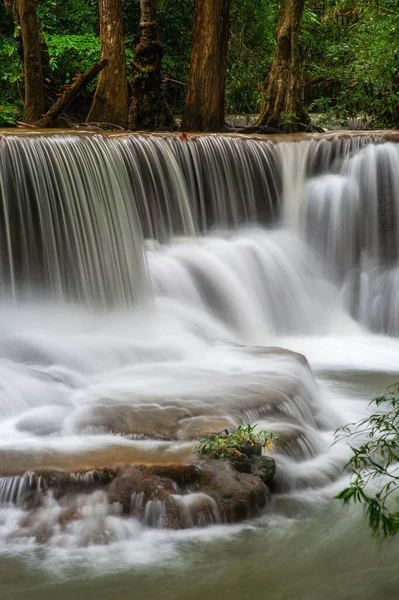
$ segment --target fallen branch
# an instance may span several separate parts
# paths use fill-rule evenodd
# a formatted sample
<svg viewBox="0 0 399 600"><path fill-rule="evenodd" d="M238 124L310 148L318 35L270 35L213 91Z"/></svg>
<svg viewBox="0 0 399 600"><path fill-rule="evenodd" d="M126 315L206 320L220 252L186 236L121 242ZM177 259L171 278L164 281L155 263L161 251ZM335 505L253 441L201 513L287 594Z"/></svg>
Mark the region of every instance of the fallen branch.
<svg viewBox="0 0 399 600"><path fill-rule="evenodd" d="M279 129L271 127L265 126L249 125L242 127L235 128L229 126L226 122L223 130L228 133L252 134L280 134L284 132Z"/></svg>
<svg viewBox="0 0 399 600"><path fill-rule="evenodd" d="M21 121L16 121L16 127L19 128L35 128L36 126L32 124Z"/></svg>
<svg viewBox="0 0 399 600"><path fill-rule="evenodd" d="M64 92L49 110L40 120L35 123L35 126L39 128L47 128L51 127L59 116L63 113L83 88L89 84L108 64L108 59L102 59L91 67L83 74L79 75L74 83L64 91Z"/></svg>
<svg viewBox="0 0 399 600"><path fill-rule="evenodd" d="M165 77L163 78L163 82L169 82L181 85L187 87L188 84L171 78Z"/></svg>
<svg viewBox="0 0 399 600"><path fill-rule="evenodd" d="M75 126L75 129L82 127L91 128L96 128L96 129L105 131L111 129L111 130L126 131L126 129L118 125L112 123L102 122L85 122Z"/></svg>

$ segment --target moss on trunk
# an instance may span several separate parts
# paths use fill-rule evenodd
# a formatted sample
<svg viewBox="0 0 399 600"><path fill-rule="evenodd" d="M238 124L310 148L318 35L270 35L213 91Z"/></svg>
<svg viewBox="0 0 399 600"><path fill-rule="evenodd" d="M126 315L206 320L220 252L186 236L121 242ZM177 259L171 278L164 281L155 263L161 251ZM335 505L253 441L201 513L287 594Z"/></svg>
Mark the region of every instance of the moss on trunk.
<svg viewBox="0 0 399 600"><path fill-rule="evenodd" d="M300 97L300 61L298 43L301 21L304 8L304 0L281 0L277 28L277 41L272 65L266 88L264 108L255 126L278 129L288 133L300 131L306 129L310 122L308 116L301 106Z"/></svg>
<svg viewBox="0 0 399 600"><path fill-rule="evenodd" d="M166 102L162 71L162 62L163 50L160 41L156 10L156 0L140 0L141 11L140 30L139 40L134 50L134 59L132 73L132 88L133 94L129 112L129 128L133 130L156 130L172 128L173 122L173 116Z"/></svg>

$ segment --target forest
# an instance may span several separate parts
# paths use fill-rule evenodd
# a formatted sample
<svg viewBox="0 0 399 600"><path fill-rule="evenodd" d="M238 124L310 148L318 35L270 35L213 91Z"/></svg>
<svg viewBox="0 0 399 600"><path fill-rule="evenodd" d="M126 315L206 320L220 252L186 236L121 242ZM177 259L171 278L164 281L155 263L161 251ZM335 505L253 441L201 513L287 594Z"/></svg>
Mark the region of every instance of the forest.
<svg viewBox="0 0 399 600"><path fill-rule="evenodd" d="M0 600L188 600L372 600L398 600L399 496L399 0L0 0Z"/></svg>
<svg viewBox="0 0 399 600"><path fill-rule="evenodd" d="M399 75L398 46L399 10L395 0L175 0L0 0L0 127L71 127L82 126L139 130L172 130L181 124L183 131L221 131L239 126L248 131L268 132L335 129L368 129L396 127L399 123Z"/></svg>

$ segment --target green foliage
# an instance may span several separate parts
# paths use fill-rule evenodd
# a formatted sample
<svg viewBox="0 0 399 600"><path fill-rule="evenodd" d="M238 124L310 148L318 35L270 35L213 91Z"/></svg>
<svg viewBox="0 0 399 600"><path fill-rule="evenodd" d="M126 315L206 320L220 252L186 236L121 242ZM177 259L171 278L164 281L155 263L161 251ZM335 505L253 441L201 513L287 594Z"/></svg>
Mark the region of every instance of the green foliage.
<svg viewBox="0 0 399 600"><path fill-rule="evenodd" d="M387 127L399 124L399 63L398 58L399 10L396 0L381 0L377 2L366 0L327 0L323 3L319 3L314 0L309 2L304 18L301 40L305 72L305 98L310 112L332 111L336 117L344 122L349 118L362 114L368 115L376 127Z"/></svg>
<svg viewBox="0 0 399 600"><path fill-rule="evenodd" d="M18 52L18 40L7 32L9 35L0 35L0 127L14 126L17 119L22 118L23 109L20 91L23 84L23 71ZM18 29L14 34L18 36Z"/></svg>
<svg viewBox="0 0 399 600"><path fill-rule="evenodd" d="M397 0L307 0L302 23L300 44L303 67L303 100L307 111L325 114L320 121L329 126L346 125L348 119L364 113L375 127L399 126L399 10ZM278 0L230 0L230 33L226 79L226 111L236 114L259 113L263 101L264 85L269 72L275 45L275 32L278 9ZM38 0L38 13L49 52L50 72L46 71L46 97L48 106L54 99L54 94L62 91L63 85L70 82L76 73L84 71L100 57L98 0ZM161 40L164 47L163 70L165 75L168 100L175 113L181 113L184 104L190 57L193 0L156 0ZM12 16L0 1L0 107L0 124L12 124L22 108L23 82L19 28L15 26ZM134 43L139 33L140 3L136 0L123 0L126 57L130 77ZM74 107L79 119L85 115L95 87L94 81L83 93Z"/></svg>
<svg viewBox="0 0 399 600"><path fill-rule="evenodd" d="M42 23L43 29L46 33L54 33L69 35L98 34L98 0L40 0L38 10L38 16Z"/></svg>
<svg viewBox="0 0 399 600"><path fill-rule="evenodd" d="M399 511L396 506L399 499L399 382L388 388L383 396L375 398L372 402L379 411L355 424L349 425L336 432L337 439L347 438L360 441L360 446L350 446L353 453L347 465L351 469L352 475L350 485L339 493L337 497L346 504L351 502L359 503L364 507L369 525L374 533L386 537L395 535L399 530Z"/></svg>
<svg viewBox="0 0 399 600"><path fill-rule="evenodd" d="M259 111L262 99L263 85L271 63L275 41L275 25L278 0L231 0L231 24L226 85L226 111L237 113L251 113ZM65 83L70 83L75 73L85 71L100 55L98 12L98 0L39 0L38 12L49 53L51 73L46 73L48 89L48 102L54 101L54 92L61 92ZM175 113L181 112L184 105L190 58L193 0L156 0L161 40L164 47L163 69L166 80L167 99ZM14 39L15 49L11 57L0 47L0 63L2 78L0 82L0 104L10 106L16 110L20 110L23 87L23 74L17 50L18 34ZM125 44L129 79L130 77L134 43L139 33L140 5L138 0L124 0L123 7L125 30ZM84 92L75 109L84 114L95 87L94 81ZM13 23L8 14L9 28L12 36Z"/></svg>
<svg viewBox="0 0 399 600"><path fill-rule="evenodd" d="M100 39L93 34L76 35L46 34L45 39L47 45L51 70L52 70L54 82L57 88L61 89L64 83L71 83L75 74L84 72L97 61L99 60L101 55L100 44ZM89 95L95 88L95 82L88 86Z"/></svg>
<svg viewBox="0 0 399 600"><path fill-rule="evenodd" d="M226 107L228 112L237 113L259 113L263 99L263 86L271 65L275 43L275 33L277 10L277 0L232 0L230 11L230 33L226 85Z"/></svg>
<svg viewBox="0 0 399 600"><path fill-rule="evenodd" d="M21 119L22 114L23 110L22 102L20 102L18 107L17 103L9 105L4 105L0 106L0 127L6 127L15 126L17 120Z"/></svg>
<svg viewBox="0 0 399 600"><path fill-rule="evenodd" d="M43 29L45 42L48 50L51 73L46 73L46 86L51 86L52 92L62 92L64 83L71 83L75 74L86 70L100 58L100 41L96 31L98 4L97 0L62 0L57 1L43 0L39 4L38 13ZM19 27L15 27L8 12L7 29L0 29L0 126L13 126L17 119L22 119L23 111L23 70L20 57ZM82 112L86 114L88 101L92 96L97 82L92 82L82 94L79 100ZM49 103L54 101L53 93L49 97Z"/></svg>
<svg viewBox="0 0 399 600"><path fill-rule="evenodd" d="M224 460L236 454L247 453L246 448L258 446L267 448L269 450L272 448L273 442L278 440L277 436L270 432L264 430L256 432L256 425L251 425L238 426L236 433L229 434L227 431L223 434L214 434L208 437L201 439L196 451L200 454L203 454L212 459Z"/></svg>

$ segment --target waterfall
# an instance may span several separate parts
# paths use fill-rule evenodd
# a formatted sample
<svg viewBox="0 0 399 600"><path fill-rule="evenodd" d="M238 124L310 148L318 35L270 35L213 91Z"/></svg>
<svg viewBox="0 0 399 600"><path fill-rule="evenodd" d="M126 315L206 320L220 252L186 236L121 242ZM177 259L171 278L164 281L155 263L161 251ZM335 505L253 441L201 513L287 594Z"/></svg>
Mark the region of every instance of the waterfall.
<svg viewBox="0 0 399 600"><path fill-rule="evenodd" d="M247 343L261 343L265 336L321 331L326 318L324 306L327 298L332 302L331 289L323 283L318 263L300 239L279 229L266 235L258 229L251 229L237 234L211 236L199 243L195 241L169 245L148 254L149 269L155 296L173 298L182 303L211 314L234 331Z"/></svg>
<svg viewBox="0 0 399 600"><path fill-rule="evenodd" d="M345 444L332 445L335 428L366 416L368 398L397 376L399 321L399 146L376 135L325 136L301 139L206 135L202 136L67 133L2 134L0 145L0 553L47 545L56 558L63 552L63 565L73 556L101 555L101 546L119 543L142 554L151 527L161 532L171 511L186 528L218 529L225 521L214 496L189 482L171 483L147 491L145 468L193 462L195 444L205 434L250 423L279 434L284 443L272 449L277 462L276 489L291 501L296 493L322 494L342 476L349 450ZM134 489L121 465L142 465L136 476L145 487ZM102 565L113 559L113 550L107 554Z"/></svg>
<svg viewBox="0 0 399 600"><path fill-rule="evenodd" d="M66 300L71 298L104 306L109 303L128 304L142 301L146 294L146 278L140 226L127 170L117 147L100 136L55 136L2 136L0 151L0 211L1 245L0 268L3 295L10 294L15 298L25 294L29 295L46 292L51 296Z"/></svg>
<svg viewBox="0 0 399 600"><path fill-rule="evenodd" d="M345 153L336 174L326 174L309 179L303 199L303 215L302 224L306 238L322 261L324 276L342 288L348 306L354 316L373 330L399 335L399 311L397 301L397 276L399 253L399 150L396 144L387 143L379 145L369 144Z"/></svg>
<svg viewBox="0 0 399 600"><path fill-rule="evenodd" d="M154 293L193 302L203 309L206 305L214 315L242 332L257 331L259 318L269 332L294 332L301 323L306 330L314 329L307 313L321 314L309 297L309 277L330 282L340 291L353 315L372 329L398 335L398 310L395 303L399 244L399 186L397 146L372 135L351 136L276 143L248 138L221 136L200 136L187 140L177 136L92 135L88 134L1 136L0 163L1 295L19 299L36 294L103 306L140 304L150 293L143 237L156 243L146 256L152 265L160 244L167 245L158 262L170 267L159 277L159 267L151 266L149 274ZM231 232L240 228L261 225L269 228L283 225L295 233L296 241L264 233L243 241L223 234L225 242L215 240L214 231ZM190 240L186 246L166 247L178 238Z"/></svg>

